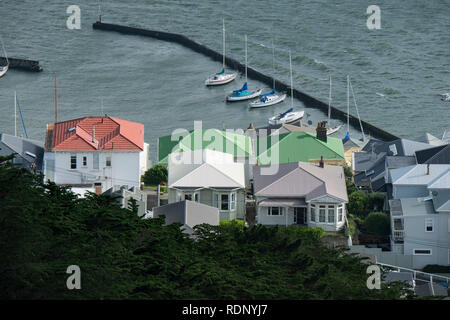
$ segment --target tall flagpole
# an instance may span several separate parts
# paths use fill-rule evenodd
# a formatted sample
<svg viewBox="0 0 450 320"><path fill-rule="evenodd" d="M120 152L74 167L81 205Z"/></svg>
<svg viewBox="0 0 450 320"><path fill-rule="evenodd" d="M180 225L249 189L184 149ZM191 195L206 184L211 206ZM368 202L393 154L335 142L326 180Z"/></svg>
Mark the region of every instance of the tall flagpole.
<svg viewBox="0 0 450 320"><path fill-rule="evenodd" d="M350 93L349 90L350 90L349 86L350 80L349 75L347 75L347 133L349 137L350 128L349 123L349 117L350 101L349 97Z"/></svg>

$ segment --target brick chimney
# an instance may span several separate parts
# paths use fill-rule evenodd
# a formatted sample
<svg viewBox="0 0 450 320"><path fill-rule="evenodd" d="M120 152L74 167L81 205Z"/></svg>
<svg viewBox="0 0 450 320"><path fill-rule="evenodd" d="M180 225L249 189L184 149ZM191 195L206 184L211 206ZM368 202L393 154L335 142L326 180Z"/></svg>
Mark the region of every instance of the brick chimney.
<svg viewBox="0 0 450 320"><path fill-rule="evenodd" d="M323 156L321 156L319 163L319 167L322 168L324 168L324 163Z"/></svg>
<svg viewBox="0 0 450 320"><path fill-rule="evenodd" d="M95 194L100 195L102 194L102 184L100 182L96 182L95 184L94 182L94 186Z"/></svg>
<svg viewBox="0 0 450 320"><path fill-rule="evenodd" d="M318 122L316 130L316 138L326 143L327 141L327 130L326 125L327 121L321 121L323 122Z"/></svg>

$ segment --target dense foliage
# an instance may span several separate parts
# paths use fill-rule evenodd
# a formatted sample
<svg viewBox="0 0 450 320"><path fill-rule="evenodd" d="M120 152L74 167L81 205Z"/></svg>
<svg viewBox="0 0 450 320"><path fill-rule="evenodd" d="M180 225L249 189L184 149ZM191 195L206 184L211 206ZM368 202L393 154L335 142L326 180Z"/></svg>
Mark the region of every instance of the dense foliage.
<svg viewBox="0 0 450 320"><path fill-rule="evenodd" d="M364 223L364 229L369 233L381 236L384 236L389 235L390 231L390 219L389 215L383 212L372 212L365 218Z"/></svg>
<svg viewBox="0 0 450 320"><path fill-rule="evenodd" d="M147 185L157 185L163 183L167 183L168 177L168 173L167 166L159 164L156 164L151 168L147 170L143 176L143 182Z"/></svg>
<svg viewBox="0 0 450 320"><path fill-rule="evenodd" d="M232 223L221 226L200 225L195 228L195 237L190 237L180 231L180 225L174 224L165 227L163 218L145 220L138 218L135 206L131 205L129 210L120 208L114 198L102 195L89 194L85 199L79 199L69 190L50 183L42 183L40 177L14 167L0 157L0 288L0 299L394 299L399 298L404 291L399 285L383 286L381 290L369 290L366 285L366 264L361 263L359 258L349 254L343 249L331 249L323 245L320 240L321 232L316 229L254 226L250 228L243 228ZM65 271L69 265L78 265L81 269L81 290L70 290L66 289L66 281L69 276Z"/></svg>

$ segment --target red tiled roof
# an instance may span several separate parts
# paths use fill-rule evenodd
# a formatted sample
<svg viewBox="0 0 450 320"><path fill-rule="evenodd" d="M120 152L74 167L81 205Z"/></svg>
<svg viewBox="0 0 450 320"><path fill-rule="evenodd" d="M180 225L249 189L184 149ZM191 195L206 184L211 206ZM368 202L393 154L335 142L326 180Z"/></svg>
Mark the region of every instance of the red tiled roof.
<svg viewBox="0 0 450 320"><path fill-rule="evenodd" d="M143 124L106 116L104 117L87 117L56 123L53 128L48 126L47 133L47 142L46 151L101 150L117 150L138 151L143 150L144 144L144 126Z"/></svg>

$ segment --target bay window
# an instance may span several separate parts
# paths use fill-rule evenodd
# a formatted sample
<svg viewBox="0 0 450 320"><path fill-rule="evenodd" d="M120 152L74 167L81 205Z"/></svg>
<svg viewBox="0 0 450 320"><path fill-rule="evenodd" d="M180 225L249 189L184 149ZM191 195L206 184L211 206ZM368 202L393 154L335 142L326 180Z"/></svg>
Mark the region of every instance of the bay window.
<svg viewBox="0 0 450 320"><path fill-rule="evenodd" d="M325 221L325 215L326 211L325 206L320 206L319 209L319 222L324 223Z"/></svg>
<svg viewBox="0 0 450 320"><path fill-rule="evenodd" d="M310 221L312 222L316 222L316 210L315 205L311 205L310 214Z"/></svg>

